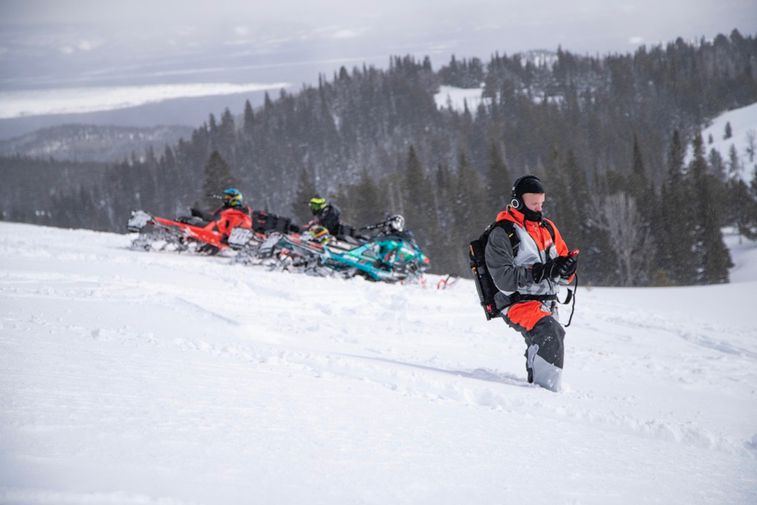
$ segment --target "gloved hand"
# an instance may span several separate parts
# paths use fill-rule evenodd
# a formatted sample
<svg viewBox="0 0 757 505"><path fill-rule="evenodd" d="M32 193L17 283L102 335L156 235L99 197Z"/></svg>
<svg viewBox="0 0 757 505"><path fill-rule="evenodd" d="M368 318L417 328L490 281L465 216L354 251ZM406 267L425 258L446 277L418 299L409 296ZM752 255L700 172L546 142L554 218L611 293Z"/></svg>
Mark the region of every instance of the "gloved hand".
<svg viewBox="0 0 757 505"><path fill-rule="evenodd" d="M532 277L535 283L540 283L546 278L556 280L561 277L566 279L575 273L577 266L577 258L569 256L559 256L544 263L537 263L531 266Z"/></svg>
<svg viewBox="0 0 757 505"><path fill-rule="evenodd" d="M554 268L554 272L560 277L566 279L575 273L577 268L577 256L559 256L553 260Z"/></svg>
<svg viewBox="0 0 757 505"><path fill-rule="evenodd" d="M556 269L556 264L555 266L554 260L550 259L545 263L536 263L532 265L531 270L532 275L534 282L538 284L546 278L556 280L559 275Z"/></svg>

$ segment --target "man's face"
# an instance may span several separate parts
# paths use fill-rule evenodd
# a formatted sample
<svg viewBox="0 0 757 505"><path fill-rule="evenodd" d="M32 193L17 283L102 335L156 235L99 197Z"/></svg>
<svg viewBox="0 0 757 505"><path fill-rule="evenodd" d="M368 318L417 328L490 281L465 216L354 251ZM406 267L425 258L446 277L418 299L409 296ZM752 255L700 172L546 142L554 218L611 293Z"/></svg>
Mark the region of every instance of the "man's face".
<svg viewBox="0 0 757 505"><path fill-rule="evenodd" d="M545 200L545 193L525 193L522 195L522 199L526 207L530 210L534 212L542 212L543 204Z"/></svg>

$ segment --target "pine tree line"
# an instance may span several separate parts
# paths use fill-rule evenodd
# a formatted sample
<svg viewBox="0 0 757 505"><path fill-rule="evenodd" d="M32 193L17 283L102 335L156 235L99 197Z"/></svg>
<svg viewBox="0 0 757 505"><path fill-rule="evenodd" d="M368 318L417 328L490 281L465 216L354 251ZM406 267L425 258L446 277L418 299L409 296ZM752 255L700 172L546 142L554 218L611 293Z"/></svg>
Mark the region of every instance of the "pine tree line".
<svg viewBox="0 0 757 505"><path fill-rule="evenodd" d="M547 214L553 216L571 245L581 247L588 283L634 285L721 282L727 279L727 262L719 227L730 223L746 234L754 233L754 189L735 176L734 155L726 161L708 152L697 132L705 120L727 109L757 102L757 40L737 33L691 44L682 41L602 58L579 56L558 49L553 65L536 64L518 55L495 55L487 62L455 59L435 73L428 58L393 57L387 70L364 66L321 77L317 86L305 86L297 93L281 92L275 100L268 96L257 110L247 102L242 116L234 117L227 108L217 120L214 114L186 140L163 150L104 169L98 180L63 191L47 222L120 231L129 209L142 208L158 214L179 214L228 183L240 188L255 207L307 220L306 200L316 192L331 198L343 209L345 220L357 226L381 219L386 213L403 213L432 258L435 271L466 274L465 244L486 226L507 201L512 178L531 172L543 177L549 190ZM484 100L474 109L437 108L434 95L441 85L482 86ZM23 206L5 205L3 219L17 219ZM686 145L693 145L693 163L684 164ZM2 160L1 165L28 163L23 160Z"/></svg>

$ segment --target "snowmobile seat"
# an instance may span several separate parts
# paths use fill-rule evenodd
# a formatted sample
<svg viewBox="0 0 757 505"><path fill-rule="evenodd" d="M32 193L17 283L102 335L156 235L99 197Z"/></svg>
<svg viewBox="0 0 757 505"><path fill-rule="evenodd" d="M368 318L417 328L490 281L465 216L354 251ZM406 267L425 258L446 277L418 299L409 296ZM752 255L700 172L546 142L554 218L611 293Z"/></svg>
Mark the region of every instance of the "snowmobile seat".
<svg viewBox="0 0 757 505"><path fill-rule="evenodd" d="M204 220L202 217L194 215L190 216L181 216L177 218L177 221L183 223L199 227L204 227L208 225L209 221Z"/></svg>

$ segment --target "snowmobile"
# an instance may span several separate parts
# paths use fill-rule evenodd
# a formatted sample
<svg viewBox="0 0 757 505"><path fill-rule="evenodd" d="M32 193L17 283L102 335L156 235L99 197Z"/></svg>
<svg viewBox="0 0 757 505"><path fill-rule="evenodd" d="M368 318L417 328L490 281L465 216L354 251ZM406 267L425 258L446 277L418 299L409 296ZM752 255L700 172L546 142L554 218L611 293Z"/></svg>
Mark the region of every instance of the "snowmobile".
<svg viewBox="0 0 757 505"><path fill-rule="evenodd" d="M360 275L370 280L389 282L407 281L419 278L428 267L430 261L417 244L410 233L404 230L404 218L400 216L393 216L382 222L361 228L356 236L344 235L338 239L330 235L321 227L312 227L302 234L293 233L271 237L266 247L261 247L261 251L277 259L282 269L303 271L310 274L323 275L337 274L346 277Z"/></svg>
<svg viewBox="0 0 757 505"><path fill-rule="evenodd" d="M187 217L180 217L174 220L158 217L141 210L132 211L126 227L131 232L138 232L139 236L132 242L132 248L144 250L172 250L180 252L189 251L210 255L214 255L227 248L230 237L237 229L248 230L252 228L252 219L250 215L242 210L234 208L227 208L220 212L216 219L208 219L208 216L192 208L192 215Z"/></svg>
<svg viewBox="0 0 757 505"><path fill-rule="evenodd" d="M233 229L228 238L228 245L238 252L235 261L247 264L253 263L258 264L271 257L272 247L278 238L273 241L269 240L270 236L278 237L282 234L299 232L299 227L290 223L292 219L264 211L253 211L252 228L237 227Z"/></svg>

